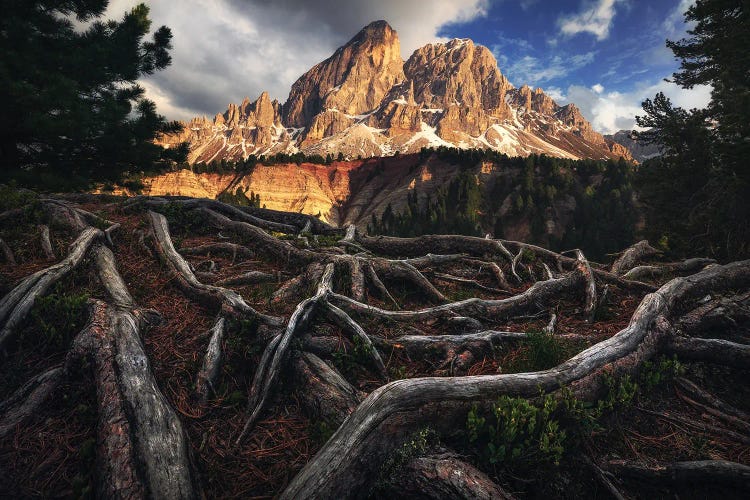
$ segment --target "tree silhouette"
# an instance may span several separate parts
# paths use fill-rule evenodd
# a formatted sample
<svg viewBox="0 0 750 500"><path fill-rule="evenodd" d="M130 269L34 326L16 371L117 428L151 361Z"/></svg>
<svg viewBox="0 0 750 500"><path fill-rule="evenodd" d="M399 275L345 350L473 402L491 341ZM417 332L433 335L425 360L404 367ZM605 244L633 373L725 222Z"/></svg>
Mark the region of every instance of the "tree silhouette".
<svg viewBox="0 0 750 500"><path fill-rule="evenodd" d="M0 160L6 175L32 183L51 176L70 185L84 185L95 180L117 180L130 171L156 170L170 160L181 161L186 153L185 145L168 151L152 143L152 139L159 133L179 131L177 122L168 123L156 111L155 103L145 98L144 89L135 81L170 65L171 32L165 25L157 29L149 40L145 39L151 28L148 7L141 3L125 14L121 21L100 19L108 4L107 0L32 1L3 1L3 15L0 21L0 100L4 103L0 112Z"/></svg>

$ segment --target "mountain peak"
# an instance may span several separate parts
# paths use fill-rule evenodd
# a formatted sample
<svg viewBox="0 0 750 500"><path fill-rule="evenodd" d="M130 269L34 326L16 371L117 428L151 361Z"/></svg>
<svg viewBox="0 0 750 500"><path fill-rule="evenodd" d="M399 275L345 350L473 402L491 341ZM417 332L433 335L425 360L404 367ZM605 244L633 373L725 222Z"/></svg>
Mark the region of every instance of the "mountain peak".
<svg viewBox="0 0 750 500"><path fill-rule="evenodd" d="M287 124L296 127L304 127L311 123L313 117L326 110L334 110L350 115L357 115L374 110L393 85L404 80L403 63L400 54L400 43L397 32L384 21L376 21L366 26L346 44L338 49L332 56L316 65L293 84L288 100L284 105L285 120Z"/></svg>
<svg viewBox="0 0 750 500"><path fill-rule="evenodd" d="M390 31L394 31L387 21L383 20L378 20L370 23L361 29L359 34L364 33L385 33Z"/></svg>
<svg viewBox="0 0 750 500"><path fill-rule="evenodd" d="M189 137L191 144L190 162L245 158L249 155L302 151L308 154L343 154L350 157L390 155L396 152L412 152L431 146L490 148L512 155L526 155L540 152L570 158L615 158L629 155L623 148L615 148L596 132L574 104L560 106L540 88L532 88L527 85L515 88L500 71L495 57L489 49L466 38L456 38L445 42L428 44L414 51L406 63L401 59L398 33L385 21L379 20L365 26L329 57L314 66L294 83L283 106L264 93L254 102L245 99L239 107L234 104L212 121L196 121L180 135L163 140L166 146Z"/></svg>

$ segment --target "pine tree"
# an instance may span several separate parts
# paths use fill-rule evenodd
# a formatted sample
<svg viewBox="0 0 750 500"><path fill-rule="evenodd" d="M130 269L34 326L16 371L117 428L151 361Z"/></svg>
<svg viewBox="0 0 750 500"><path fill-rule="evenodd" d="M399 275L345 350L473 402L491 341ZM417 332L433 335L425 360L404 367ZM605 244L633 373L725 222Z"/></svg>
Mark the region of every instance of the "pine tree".
<svg viewBox="0 0 750 500"><path fill-rule="evenodd" d="M142 4L136 6L119 21L100 20L109 0L1 0L2 14L0 21L0 103L0 162L5 176L25 176L31 178L53 174L58 179L74 180L84 184L94 180L116 180L129 171L146 171L165 166L165 161L183 161L187 146L165 150L151 142L158 133L180 130L178 123L168 123L156 112L155 104L144 97L144 89L135 83L140 78L170 65L171 31L163 26L157 29L150 40L145 39L151 28L148 7ZM74 21L90 24L82 30Z"/></svg>
<svg viewBox="0 0 750 500"><path fill-rule="evenodd" d="M747 1L741 0L698 0L685 14L686 21L696 23L688 38L677 41L668 41L667 45L681 61L681 69L673 75L675 83L687 88L703 84L712 85L711 101L706 109L688 111L674 107L662 93L643 102L644 116L637 117L638 125L651 129L638 135L642 140L659 144L665 151L665 157L642 166L640 177L642 199L647 206L647 232L651 238L668 242L670 249L682 254L695 254L696 250L720 258L736 258L750 256L750 169L747 162L750 153L750 18Z"/></svg>

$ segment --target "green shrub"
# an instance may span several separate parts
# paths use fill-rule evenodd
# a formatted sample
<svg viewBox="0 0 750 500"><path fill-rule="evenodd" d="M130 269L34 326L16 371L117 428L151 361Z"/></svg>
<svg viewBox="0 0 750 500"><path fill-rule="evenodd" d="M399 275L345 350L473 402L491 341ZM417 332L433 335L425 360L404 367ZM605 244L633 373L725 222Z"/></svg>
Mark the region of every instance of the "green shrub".
<svg viewBox="0 0 750 500"><path fill-rule="evenodd" d="M52 293L46 296L37 298L31 312L31 318L33 325L31 335L40 335L44 340L44 350L49 351L63 349L68 346L76 334L80 332L87 322L87 303L89 296L85 294L65 293L62 286L58 285Z"/></svg>
<svg viewBox="0 0 750 500"><path fill-rule="evenodd" d="M467 429L470 442L486 443L486 447L480 446L480 453L491 465L503 462L549 462L558 464L565 450L566 431L562 429L559 422L551 417L557 406L557 402L550 394L543 398L540 406L535 405L525 398L501 396L491 409L491 413L485 417L479 415L476 407L472 408L467 417Z"/></svg>

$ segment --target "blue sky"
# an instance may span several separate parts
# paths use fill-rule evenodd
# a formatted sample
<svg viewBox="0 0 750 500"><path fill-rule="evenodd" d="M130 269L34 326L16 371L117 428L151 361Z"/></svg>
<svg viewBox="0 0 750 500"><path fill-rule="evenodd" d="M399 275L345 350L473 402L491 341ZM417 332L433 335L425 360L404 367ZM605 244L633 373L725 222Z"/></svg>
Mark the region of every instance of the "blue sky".
<svg viewBox="0 0 750 500"><path fill-rule="evenodd" d="M710 88L698 88L688 91L663 81L679 66L663 43L666 38L679 39L686 31L682 14L693 0L262 0L111 0L106 17L117 17L141 1L148 3L155 28L167 24L174 34L171 67L141 81L149 97L155 101L160 112L171 119L186 119L200 115L211 116L226 109L228 102L240 103L245 96L255 99L263 90L284 103L292 83L313 65L329 56L368 23L382 18L398 30L404 60L422 44L454 38L469 38L493 50L501 70L514 85L540 86L561 104L575 103L598 131L606 133L633 126L642 100L663 90L678 106L703 107L708 101Z"/></svg>
<svg viewBox="0 0 750 500"><path fill-rule="evenodd" d="M675 0L601 0L597 1L563 0L559 1L527 0L515 1L505 0L488 2L486 14L470 21L442 26L438 34L447 38L468 37L492 50L503 73L516 85L527 84L541 87L560 102L576 102L576 97L591 121L601 129L625 128L632 126L631 109L637 109L642 97L653 96L655 90L665 90L678 103L687 107L704 105L707 100L709 89L701 88L691 92L683 91L663 82L680 66L664 43L667 38L675 40L687 35L683 14L691 2Z"/></svg>

